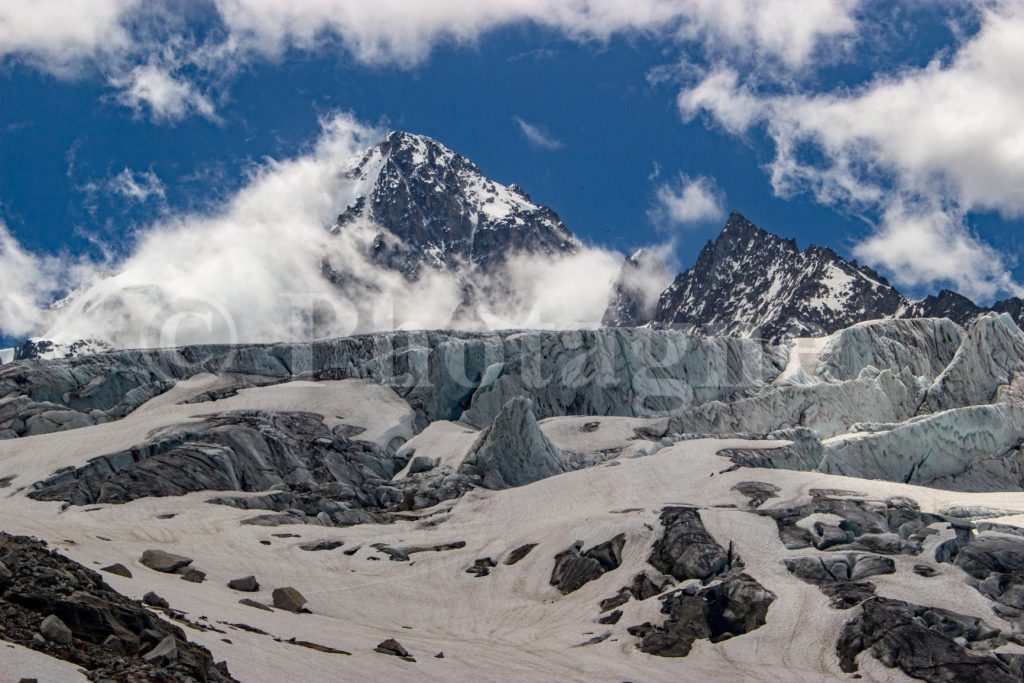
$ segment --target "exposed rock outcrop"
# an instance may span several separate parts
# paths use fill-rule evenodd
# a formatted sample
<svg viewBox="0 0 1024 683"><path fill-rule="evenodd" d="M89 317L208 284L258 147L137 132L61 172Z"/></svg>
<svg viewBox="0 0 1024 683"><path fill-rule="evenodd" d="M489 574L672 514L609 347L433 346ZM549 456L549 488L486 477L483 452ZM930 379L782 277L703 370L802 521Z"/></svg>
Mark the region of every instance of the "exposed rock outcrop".
<svg viewBox="0 0 1024 683"><path fill-rule="evenodd" d="M3 596L0 612L0 629L3 639L73 663L85 671L89 680L171 680L222 683L234 681L224 664L215 664L208 650L189 641L182 630L157 617L142 603L118 594L96 573L46 548L42 542L26 537L12 536L0 532L0 592Z"/></svg>
<svg viewBox="0 0 1024 683"><path fill-rule="evenodd" d="M541 431L529 401L520 397L510 399L473 446L460 468L463 473L479 477L483 486L494 489L522 486L566 471L565 456L547 438Z"/></svg>

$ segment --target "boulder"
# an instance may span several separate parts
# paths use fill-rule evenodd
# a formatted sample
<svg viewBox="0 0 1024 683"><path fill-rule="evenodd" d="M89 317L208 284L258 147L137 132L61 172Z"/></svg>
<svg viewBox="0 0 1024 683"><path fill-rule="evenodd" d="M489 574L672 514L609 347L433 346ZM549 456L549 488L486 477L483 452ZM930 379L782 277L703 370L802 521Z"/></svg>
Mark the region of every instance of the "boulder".
<svg viewBox="0 0 1024 683"><path fill-rule="evenodd" d="M273 605L278 608L295 613L309 612L305 608L307 601L298 590L292 587L284 587L274 589L272 595Z"/></svg>
<svg viewBox="0 0 1024 683"><path fill-rule="evenodd" d="M162 640L151 650L147 653L143 655L143 660L149 663L165 666L175 663L178 659L178 645L177 640L173 635L169 635Z"/></svg>
<svg viewBox="0 0 1024 683"><path fill-rule="evenodd" d="M143 596L143 602L147 605L160 608L169 608L169 604L167 600L163 598L154 592L150 591Z"/></svg>
<svg viewBox="0 0 1024 683"><path fill-rule="evenodd" d="M399 657L407 661L415 661L411 654L395 639L387 639L379 644L375 649L375 652L387 655Z"/></svg>
<svg viewBox="0 0 1024 683"><path fill-rule="evenodd" d="M130 570L122 564L116 563L100 569L102 571L128 578L132 578L132 574Z"/></svg>
<svg viewBox="0 0 1024 683"><path fill-rule="evenodd" d="M48 641L67 646L72 645L72 631L60 618L54 615L50 615L45 618L40 625L40 632Z"/></svg>
<svg viewBox="0 0 1024 683"><path fill-rule="evenodd" d="M194 562L191 558L166 552L158 549L145 550L139 561L145 566L155 571L166 573L175 573Z"/></svg>
<svg viewBox="0 0 1024 683"><path fill-rule="evenodd" d="M255 592L259 590L259 584L253 575L235 579L228 582L228 587L234 590L245 592Z"/></svg>
<svg viewBox="0 0 1024 683"><path fill-rule="evenodd" d="M620 534L612 539L582 552L582 542L578 541L555 557L555 563L549 583L563 594L574 592L587 583L618 567L621 563L621 552L626 540L624 534Z"/></svg>

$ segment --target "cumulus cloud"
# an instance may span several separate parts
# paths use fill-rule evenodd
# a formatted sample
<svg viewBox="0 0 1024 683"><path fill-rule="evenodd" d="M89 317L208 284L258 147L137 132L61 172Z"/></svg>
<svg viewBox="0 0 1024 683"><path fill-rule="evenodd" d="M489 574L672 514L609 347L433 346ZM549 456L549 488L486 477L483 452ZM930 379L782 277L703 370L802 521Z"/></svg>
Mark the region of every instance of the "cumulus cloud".
<svg viewBox="0 0 1024 683"><path fill-rule="evenodd" d="M563 148L564 144L543 127L532 124L519 117L513 119L524 136L532 145L541 149L550 150L557 150Z"/></svg>
<svg viewBox="0 0 1024 683"><path fill-rule="evenodd" d="M0 59L17 59L34 67L59 76L71 76L81 71L84 64L130 48L133 38L124 24L125 17L139 6L139 0L98 0L91 2L76 0L0 0Z"/></svg>
<svg viewBox="0 0 1024 683"><path fill-rule="evenodd" d="M656 205L652 212L651 218L656 222L668 222L680 225L692 224L718 219L724 215L722 192L711 178L700 176L693 178L681 173L674 183L666 183L659 186L656 191Z"/></svg>
<svg viewBox="0 0 1024 683"><path fill-rule="evenodd" d="M0 335L17 336L30 333L41 320L41 307L48 303L58 289L57 275L60 269L54 259L38 257L24 250L5 224L0 223L0 308Z"/></svg>
<svg viewBox="0 0 1024 683"><path fill-rule="evenodd" d="M580 40L606 40L619 32L665 33L680 40L698 40L773 56L792 67L806 64L821 41L854 32L857 0L778 0L769 4L758 0L734 0L726 4L713 0L497 0L484 3L467 0L444 0L428 3L410 3L403 0L381 0L371 3L354 3L343 0L315 0L299 4L282 3L271 0L216 0L224 21L238 42L266 54L279 55L289 48L311 49L321 45L328 34L339 37L350 52L363 62L408 65L423 61L438 43L474 43L486 32L503 25L528 22L554 29Z"/></svg>
<svg viewBox="0 0 1024 683"><path fill-rule="evenodd" d="M897 282L913 286L949 281L970 295L987 298L999 292L1018 291L1003 260L971 231L965 218L973 211L996 211L1007 217L1024 216L1024 128L1024 7L1018 3L991 3L981 12L981 28L949 58L938 58L924 67L881 76L859 88L832 92L759 95L729 67L718 67L680 94L678 104L685 119L705 113L729 132L742 134L762 124L775 146L775 157L770 166L772 185L779 195L811 192L818 201L877 216L877 232L856 249L861 256L887 268ZM934 258L905 258L916 248L920 255L935 250Z"/></svg>
<svg viewBox="0 0 1024 683"><path fill-rule="evenodd" d="M0 59L14 60L57 74L72 75L94 66L119 91L118 101L138 111L148 111L156 121L171 123L191 114L214 119L215 112L209 89L221 87L245 65L261 60L280 60L291 51L343 50L361 63L409 68L425 61L439 44L472 45L503 25L530 24L550 29L578 41L606 41L616 35L644 35L717 54L728 53L743 60L766 61L787 69L800 69L813 62L822 45L839 42L855 33L858 0L732 0L726 4L716 0L493 0L441 0L427 3L398 0L355 2L348 0L308 0L299 4L269 0L212 0L222 29L212 33L199 45L193 40L197 28L159 3L142 3L138 0L35 0L0 0Z"/></svg>

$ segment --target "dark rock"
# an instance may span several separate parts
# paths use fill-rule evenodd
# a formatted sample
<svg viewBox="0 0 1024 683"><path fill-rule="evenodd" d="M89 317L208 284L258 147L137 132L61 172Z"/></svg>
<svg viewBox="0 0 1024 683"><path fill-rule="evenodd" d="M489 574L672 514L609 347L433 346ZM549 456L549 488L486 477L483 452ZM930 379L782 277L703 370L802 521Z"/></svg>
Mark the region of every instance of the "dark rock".
<svg viewBox="0 0 1024 683"><path fill-rule="evenodd" d="M437 458L430 458L426 456L413 456L410 462L408 473L412 475L423 473L432 470L437 466L438 462Z"/></svg>
<svg viewBox="0 0 1024 683"><path fill-rule="evenodd" d="M183 568L191 564L193 560L183 556L177 555L156 549L151 549L144 552L139 561L145 566L156 571L164 573L174 573Z"/></svg>
<svg viewBox="0 0 1024 683"><path fill-rule="evenodd" d="M184 571L179 571L182 580L194 583L201 583L205 581L206 575L203 571L193 568L189 568Z"/></svg>
<svg viewBox="0 0 1024 683"><path fill-rule="evenodd" d="M668 507L662 510L660 518L664 531L662 537L655 542L648 562L655 568L679 581L694 579L706 580L729 569L739 561L730 550L721 547L706 530L696 508Z"/></svg>
<svg viewBox="0 0 1024 683"><path fill-rule="evenodd" d="M753 631L766 623L767 610L776 596L747 574L734 570L710 585L698 588L693 586L673 592L662 598L662 613L668 617L659 627L646 624L631 628L628 632L640 638L639 648L649 654L668 657L683 657L690 653L693 642L699 639L709 639L716 642Z"/></svg>
<svg viewBox="0 0 1024 683"><path fill-rule="evenodd" d="M843 259L830 249L814 246L801 251L794 240L787 240L759 229L735 211L729 217L719 237L705 246L693 267L678 276L660 297L653 320L661 323L692 326L706 334L754 336L769 339L797 336L823 336L858 322L893 316L906 301L884 278L871 269ZM823 297L840 297L844 304L837 307L819 306L812 302ZM843 290L835 290L831 284L836 272L843 274Z"/></svg>
<svg viewBox="0 0 1024 683"><path fill-rule="evenodd" d="M473 565L465 570L468 573L472 574L478 578L487 576L490 574L490 570L498 564L492 559L488 557L486 558L480 558L475 560Z"/></svg>
<svg viewBox="0 0 1024 683"><path fill-rule="evenodd" d="M140 601L131 600L117 593L103 580L102 575L65 558L33 539L0 533L0 558L11 574L0 601L0 629L4 640L45 650L47 654L73 663L87 672L91 680L160 681L202 681L206 683L226 683L234 680L223 666L215 665L208 650L189 642L182 630L158 617ZM148 660L143 657L169 638L175 643L173 663L166 645ZM49 641L38 631L45 624L44 630L57 641Z"/></svg>
<svg viewBox="0 0 1024 683"><path fill-rule="evenodd" d="M614 610L608 614L599 618L598 622L602 624L612 625L616 624L620 620L623 613L621 610Z"/></svg>
<svg viewBox="0 0 1024 683"><path fill-rule="evenodd" d="M939 572L933 567L929 565L919 564L915 564L913 567L913 571L920 576L928 578L936 576Z"/></svg>
<svg viewBox="0 0 1024 683"><path fill-rule="evenodd" d="M662 581L658 582L653 579L645 572L641 572L634 577L628 589L631 596L637 600L642 601L660 594L673 585L671 580L666 579Z"/></svg>
<svg viewBox="0 0 1024 683"><path fill-rule="evenodd" d="M776 497L781 488L769 483L749 481L739 483L732 487L732 488L748 498L750 508L757 508L769 499Z"/></svg>
<svg viewBox="0 0 1024 683"><path fill-rule="evenodd" d="M433 545L407 546L394 547L379 543L372 546L374 548L388 555L392 561L409 561L409 556L416 553L427 552L440 552L460 549L466 546L465 541L457 541L448 543Z"/></svg>
<svg viewBox="0 0 1024 683"><path fill-rule="evenodd" d="M255 592L259 590L259 584L253 575L234 579L228 582L228 587L234 590L245 592Z"/></svg>
<svg viewBox="0 0 1024 683"><path fill-rule="evenodd" d="M340 547L344 545L344 541L330 540L322 540L317 542L302 544L299 546L301 550L314 552L319 551L329 551Z"/></svg>
<svg viewBox="0 0 1024 683"><path fill-rule="evenodd" d="M632 596L631 590L628 588L621 588L617 594L609 598L602 600L599 604L600 610L602 613L620 606L628 602Z"/></svg>
<svg viewBox="0 0 1024 683"><path fill-rule="evenodd" d="M395 639L387 639L379 644L374 651L379 653L399 657L408 661L414 662L415 660L405 648Z"/></svg>
<svg viewBox="0 0 1024 683"><path fill-rule="evenodd" d="M910 677L936 683L959 681L981 681L997 683L1008 683L1019 680L999 658L970 652L957 641L980 644L997 636L999 632L978 619L935 608L924 607L886 598L874 597L864 602L858 615L843 626L836 647L842 669L847 672L857 671L856 657L866 651L888 667L900 669Z"/></svg>
<svg viewBox="0 0 1024 683"><path fill-rule="evenodd" d="M921 512L913 501L892 498L882 503L852 499L856 492L813 489L811 502L795 507L759 510L758 514L773 518L778 528L780 540L790 549L814 547L820 550L859 550L887 554L917 554L921 552L924 538L936 532L927 525L948 520L940 516ZM797 522L813 514L835 515L843 520L836 526L816 523L809 529Z"/></svg>
<svg viewBox="0 0 1024 683"><path fill-rule="evenodd" d="M612 539L589 549L581 554L582 542L578 542L555 557L555 563L549 584L556 587L563 595L573 592L588 582L598 578L607 572L616 569L621 563L621 552L625 542L625 534L620 534Z"/></svg>
<svg viewBox="0 0 1024 683"><path fill-rule="evenodd" d="M832 607L838 609L848 609L856 606L874 595L876 586L870 582L840 581L821 585L819 590L829 598Z"/></svg>
<svg viewBox="0 0 1024 683"><path fill-rule="evenodd" d="M504 565L513 565L517 563L527 556L537 545L536 543L529 543L516 548L510 552L504 561Z"/></svg>
<svg viewBox="0 0 1024 683"><path fill-rule="evenodd" d="M816 556L789 558L782 561L791 573L809 583L821 584L854 580L880 574L890 574L895 572L895 563L891 558L872 555Z"/></svg>
<svg viewBox="0 0 1024 683"><path fill-rule="evenodd" d="M149 606L167 609L169 605L168 601L154 592L150 591L143 596L143 602Z"/></svg>
<svg viewBox="0 0 1024 683"><path fill-rule="evenodd" d="M300 592L291 587L282 587L273 590L272 597L274 606L280 609L296 613L309 612L305 608L307 601Z"/></svg>
<svg viewBox="0 0 1024 683"><path fill-rule="evenodd" d="M132 578L132 574L130 570L122 564L116 563L100 569L102 571L128 578Z"/></svg>
<svg viewBox="0 0 1024 683"><path fill-rule="evenodd" d="M268 606L248 598L244 598L239 600L239 604L259 609L266 611L274 611Z"/></svg>

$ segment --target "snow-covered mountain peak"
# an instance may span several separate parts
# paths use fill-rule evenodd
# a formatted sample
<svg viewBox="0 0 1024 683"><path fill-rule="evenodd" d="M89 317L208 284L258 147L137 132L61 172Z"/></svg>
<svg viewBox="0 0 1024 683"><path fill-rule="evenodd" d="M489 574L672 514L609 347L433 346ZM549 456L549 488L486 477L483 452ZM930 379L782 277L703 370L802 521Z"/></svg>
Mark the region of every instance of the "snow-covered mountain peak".
<svg viewBox="0 0 1024 683"><path fill-rule="evenodd" d="M567 253L575 250L579 243L553 210L535 203L523 189L515 184L507 186L486 177L476 164L428 136L396 131L388 133L380 144L368 150L350 174L355 189L351 201L334 226L336 232L360 218L368 219L385 230L374 243L372 256L377 262L400 271L410 279L417 279L423 266L446 270L481 268L503 261L510 253L521 251L546 254Z"/></svg>
<svg viewBox="0 0 1024 683"><path fill-rule="evenodd" d="M777 338L784 336L821 336L859 321L892 316L905 301L884 279L873 270L845 260L830 249L813 246L801 251L794 240L782 238L761 229L735 211L729 217L719 237L705 246L694 267L682 273L662 295L655 318L658 323L692 325L709 332Z"/></svg>

